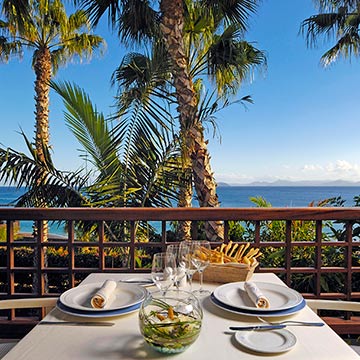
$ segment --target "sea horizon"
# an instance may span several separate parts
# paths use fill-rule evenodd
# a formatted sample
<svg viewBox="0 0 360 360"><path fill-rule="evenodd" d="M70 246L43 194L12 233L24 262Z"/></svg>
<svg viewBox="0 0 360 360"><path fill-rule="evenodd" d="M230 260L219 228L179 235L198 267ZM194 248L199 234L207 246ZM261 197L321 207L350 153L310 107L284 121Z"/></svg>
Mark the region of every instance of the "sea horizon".
<svg viewBox="0 0 360 360"><path fill-rule="evenodd" d="M282 186L287 186L294 187L298 186L321 187L360 187L360 181L353 181L340 179L334 180L289 180L279 179L274 181L261 181L259 180L248 183L235 183L223 182L219 181L218 186L267 186L271 187Z"/></svg>
<svg viewBox="0 0 360 360"><path fill-rule="evenodd" d="M327 199L340 197L345 201L344 206L349 207L354 206L354 197L360 196L360 186L253 186L246 186L242 185L234 186L220 186L216 188L221 208L229 207L232 208L245 208L256 207L255 203L251 201L251 198L261 197L274 207L301 207L316 206L318 203ZM11 202L24 193L25 188L20 188L5 186L0 186L0 206L11 206ZM59 235L66 235L63 225L58 227L58 223L50 223L50 229L51 233ZM32 221L21 221L21 232L26 233L32 232ZM198 206L196 201L194 201L194 207Z"/></svg>

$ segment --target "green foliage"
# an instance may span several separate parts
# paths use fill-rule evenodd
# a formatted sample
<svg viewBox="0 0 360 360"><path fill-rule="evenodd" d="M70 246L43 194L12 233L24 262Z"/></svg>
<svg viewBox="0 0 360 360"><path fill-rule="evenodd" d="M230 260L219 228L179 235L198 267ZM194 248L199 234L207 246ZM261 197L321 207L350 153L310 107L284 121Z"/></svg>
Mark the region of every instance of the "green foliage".
<svg viewBox="0 0 360 360"><path fill-rule="evenodd" d="M75 57L90 58L94 50L104 45L103 39L96 35L91 34L89 30L90 24L87 14L84 10L79 10L67 17L64 4L59 0L40 0L38 1L30 0L25 8L19 8L21 2L11 1L3 1L2 12L4 19L0 21L0 60L5 62L11 59L15 55L22 57L24 48L33 49L33 65L35 64L39 52L48 49L51 53L51 63L54 74L58 70L59 66L64 65Z"/></svg>
<svg viewBox="0 0 360 360"><path fill-rule="evenodd" d="M4 241L4 243L7 239L6 227L6 223L0 221L0 241ZM20 229L20 223L17 221L15 221L13 227L14 233L14 237L15 241L19 236L18 233Z"/></svg>
<svg viewBox="0 0 360 360"><path fill-rule="evenodd" d="M246 233L246 229L241 222L231 221L229 221L229 238L233 240L234 241L243 241L244 238Z"/></svg>
<svg viewBox="0 0 360 360"><path fill-rule="evenodd" d="M316 225L314 221L293 220L291 223L291 236L292 242L302 242L309 243L309 246L293 246L291 253L291 267L315 267L315 246L313 245L316 238ZM275 268L283 268L285 265L285 253L286 221L260 221L260 237L262 242L283 242L285 246L273 247L265 247L261 250L263 255L259 260L262 267ZM321 259L323 267L345 267L345 254L343 247L331 246L326 246L326 241L345 241L345 225L336 221L324 221L322 229L322 240L325 244L321 250ZM229 238L234 241L246 241L253 242L255 237L254 230L254 224L251 222L231 222L229 224ZM344 275L340 273L333 272L322 274L320 281L321 291L326 292L343 292L345 281ZM297 273L292 275L292 282L291 286L301 292L313 292L315 288L313 274ZM345 206L345 201L340 197L323 200L316 205L318 206ZM251 200L257 207L271 207L271 204L261 197L252 197ZM353 247L352 260L353 266L359 266L360 262L360 247ZM357 222L353 224L353 240L359 239L360 231L360 224ZM360 206L360 197L354 197L355 206ZM360 279L354 279L354 286L359 286ZM312 202L309 206L314 206Z"/></svg>
<svg viewBox="0 0 360 360"><path fill-rule="evenodd" d="M338 60L340 56L350 59L354 56L359 58L359 39L360 17L358 1L340 0L318 0L314 2L318 4L319 13L304 20L301 25L301 31L306 37L307 44L310 46L316 46L319 39L324 39L328 41L334 38L335 44L321 57L321 61L324 66L328 66L332 63Z"/></svg>

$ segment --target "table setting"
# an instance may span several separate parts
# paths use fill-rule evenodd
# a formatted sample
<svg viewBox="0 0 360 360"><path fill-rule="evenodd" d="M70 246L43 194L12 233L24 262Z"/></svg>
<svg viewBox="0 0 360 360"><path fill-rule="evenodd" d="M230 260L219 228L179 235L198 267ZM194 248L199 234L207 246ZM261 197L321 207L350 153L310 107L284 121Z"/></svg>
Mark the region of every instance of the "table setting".
<svg viewBox="0 0 360 360"><path fill-rule="evenodd" d="M306 305L304 298L296 291L284 286L275 284L267 283L234 282L222 285L216 288L211 295L211 299L213 303L224 310L249 316L275 317L292 315L303 309ZM264 297L270 305L262 307L256 305L257 301L263 297ZM247 291L245 288L249 284L255 288Z"/></svg>
<svg viewBox="0 0 360 360"><path fill-rule="evenodd" d="M209 257L205 257L198 252L202 245L191 249L185 243L182 248L177 245L170 247L168 251L154 255L150 273L91 273L78 286L61 293L55 309L48 314L3 360L82 359L126 359L130 360L150 358L155 359L188 359L194 357L198 360L221 359L226 354L227 360L244 359L283 358L290 359L355 359L359 356L314 313L306 306L306 302L301 294L285 285L274 273L253 273L250 277L241 270L240 281L220 281L202 281L202 276L211 263L211 252L205 251ZM196 270L200 270L199 281L191 282ZM228 248L227 257L232 252ZM196 261L191 260L196 255Z"/></svg>
<svg viewBox="0 0 360 360"><path fill-rule="evenodd" d="M92 318L115 317L133 312L138 310L147 293L145 288L135 283L116 282L113 280L107 280L103 283L99 282L81 286L75 287L63 293L60 297L57 303L57 308L67 314L79 317Z"/></svg>
<svg viewBox="0 0 360 360"><path fill-rule="evenodd" d="M213 304L222 309L229 312L256 318L256 320L260 320L262 324L233 326L229 326L229 330L235 331L234 338L242 347L257 353L270 354L277 354L290 351L296 346L297 338L290 330L286 329L287 325L294 326L314 326L319 327L324 326L323 322L278 321L274 323L267 321L266 318L277 318L286 317L297 313L305 307L306 303L301 294L285 286L271 283L261 282L235 282L223 284L217 287L211 294L211 300Z"/></svg>

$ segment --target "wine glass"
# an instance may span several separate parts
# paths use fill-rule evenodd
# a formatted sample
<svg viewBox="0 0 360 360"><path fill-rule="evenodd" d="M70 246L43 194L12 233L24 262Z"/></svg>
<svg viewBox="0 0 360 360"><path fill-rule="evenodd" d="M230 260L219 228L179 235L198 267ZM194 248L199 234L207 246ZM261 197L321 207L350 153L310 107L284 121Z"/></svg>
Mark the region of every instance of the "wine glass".
<svg viewBox="0 0 360 360"><path fill-rule="evenodd" d="M176 264L176 268L175 285L178 291L180 288L180 286L184 286L186 282L186 277L185 264L182 253L180 251L180 245L178 244L171 244L167 246L166 252L174 255Z"/></svg>
<svg viewBox="0 0 360 360"><path fill-rule="evenodd" d="M192 292L192 281L193 275L197 270L194 265L191 259L192 255L192 249L193 245L192 241L185 240L180 243L179 250L179 255L182 260L182 264L185 271L186 277L190 287L189 291Z"/></svg>
<svg viewBox="0 0 360 360"><path fill-rule="evenodd" d="M160 291L165 296L168 289L174 284L175 278L176 266L174 254L163 252L161 253L155 253L153 257L151 275L153 281Z"/></svg>
<svg viewBox="0 0 360 360"><path fill-rule="evenodd" d="M200 281L200 288L192 292L197 296L205 296L210 294L210 291L203 289L203 273L205 269L210 263L211 246L209 241L202 240L200 241L192 241L193 243L191 254L191 259L193 264L199 273Z"/></svg>

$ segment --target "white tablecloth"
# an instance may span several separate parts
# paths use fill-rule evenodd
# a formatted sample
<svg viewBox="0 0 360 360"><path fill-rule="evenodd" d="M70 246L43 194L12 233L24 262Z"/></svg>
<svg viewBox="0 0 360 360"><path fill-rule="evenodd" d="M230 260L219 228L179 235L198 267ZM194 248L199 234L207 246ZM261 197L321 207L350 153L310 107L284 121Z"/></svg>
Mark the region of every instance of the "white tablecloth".
<svg viewBox="0 0 360 360"><path fill-rule="evenodd" d="M359 359L359 357L341 338L326 325L322 327L287 327L297 338L297 344L293 349L285 353L273 355L263 355L246 350L236 343L233 332L228 331L229 326L254 323L257 319L227 312L216 307L208 298L203 298L202 303L204 311L203 325L200 336L192 346L181 354L165 356L151 349L143 340L139 330L137 312L110 319L117 324L111 327L92 327L37 325L3 360L68 360L117 359L139 360L143 359L210 360L282 359L291 360L344 360ZM133 277L133 274L94 274L88 276L82 284L93 282L101 282L109 278L114 279ZM307 307L295 315L291 316L291 320L320 321L318 316ZM273 274L254 274L252 280L282 284L278 277ZM47 316L47 320L56 319L73 320L77 318L65 314L55 309ZM218 284L205 284L205 289L214 290Z"/></svg>

